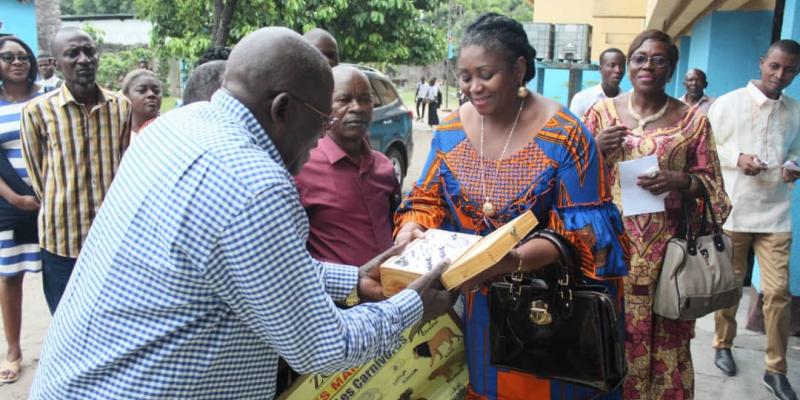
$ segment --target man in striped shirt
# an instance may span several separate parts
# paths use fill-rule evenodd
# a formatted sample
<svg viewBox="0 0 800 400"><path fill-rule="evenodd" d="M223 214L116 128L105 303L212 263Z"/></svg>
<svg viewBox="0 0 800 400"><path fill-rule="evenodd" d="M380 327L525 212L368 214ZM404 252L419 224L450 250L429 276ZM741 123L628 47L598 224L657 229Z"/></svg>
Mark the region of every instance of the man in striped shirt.
<svg viewBox="0 0 800 400"><path fill-rule="evenodd" d="M23 110L21 134L22 151L33 188L42 203L39 218L39 233L42 252L43 285L48 307L54 313L67 284L82 246L121 160L122 154L129 142L131 117L129 103L123 96L99 87L95 80L98 62L98 54L92 38L84 31L67 27L56 34L51 45L58 67L63 73L64 83L60 88L30 102Z"/></svg>
<svg viewBox="0 0 800 400"><path fill-rule="evenodd" d="M245 37L233 50L226 66L223 87L207 102L195 103L160 116L130 149L90 233L58 312L50 325L30 399L270 399L274 396L278 355L300 373L329 373L354 367L393 350L403 342L402 332L413 324L445 312L453 300L438 282L444 263L389 299L340 310L334 303L358 294L363 299L379 299L382 293L376 267L380 257L359 268L312 260L305 246L310 226L291 176L298 173L321 136L323 126L329 126L333 80L330 68L321 54L296 33L284 28L264 28Z"/></svg>

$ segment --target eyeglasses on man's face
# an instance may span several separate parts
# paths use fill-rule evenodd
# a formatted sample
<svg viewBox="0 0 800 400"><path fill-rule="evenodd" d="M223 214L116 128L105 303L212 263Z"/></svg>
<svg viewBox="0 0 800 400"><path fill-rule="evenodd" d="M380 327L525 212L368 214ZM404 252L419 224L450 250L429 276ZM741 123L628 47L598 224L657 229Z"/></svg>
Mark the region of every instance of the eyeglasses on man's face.
<svg viewBox="0 0 800 400"><path fill-rule="evenodd" d="M642 54L635 54L630 57L630 63L634 66L641 67L648 63L648 61L652 62L654 66L660 69L666 67L669 62L667 58L663 56L657 55L653 56L649 56Z"/></svg>
<svg viewBox="0 0 800 400"><path fill-rule="evenodd" d="M15 59L23 63L30 63L31 57L27 54L16 54L9 52L0 53L0 60L8 64L13 63Z"/></svg>
<svg viewBox="0 0 800 400"><path fill-rule="evenodd" d="M340 119L329 114L323 112L318 109L307 102L301 98L289 92L286 92L288 95L301 103L306 107L312 111L319 115L322 120L322 126L324 131L326 131L333 127L333 125Z"/></svg>

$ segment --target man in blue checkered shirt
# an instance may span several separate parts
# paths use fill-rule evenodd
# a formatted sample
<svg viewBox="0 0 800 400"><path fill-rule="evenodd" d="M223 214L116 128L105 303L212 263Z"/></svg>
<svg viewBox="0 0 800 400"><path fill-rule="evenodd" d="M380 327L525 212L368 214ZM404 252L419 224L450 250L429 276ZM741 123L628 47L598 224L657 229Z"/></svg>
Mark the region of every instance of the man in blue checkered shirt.
<svg viewBox="0 0 800 400"><path fill-rule="evenodd" d="M305 248L309 225L290 175L298 172L320 136L323 125L330 124L332 75L325 59L300 36L284 28L265 28L245 37L230 55L223 86L209 102L201 102L167 113L150 125L126 154L114 182L93 225L47 337L30 397L34 399L237 399L273 397L278 355L301 373L328 373L356 366L394 349L401 341L401 332L411 325L444 312L452 302L438 281L443 265L388 300L341 310L333 303L355 293L375 299L381 295L375 260L360 269L312 260Z"/></svg>

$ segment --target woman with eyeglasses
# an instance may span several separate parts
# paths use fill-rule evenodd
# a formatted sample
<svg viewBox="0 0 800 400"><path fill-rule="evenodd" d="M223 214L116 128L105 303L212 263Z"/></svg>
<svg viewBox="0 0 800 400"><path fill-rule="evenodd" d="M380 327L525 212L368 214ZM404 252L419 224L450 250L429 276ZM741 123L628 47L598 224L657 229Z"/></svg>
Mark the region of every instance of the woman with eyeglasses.
<svg viewBox="0 0 800 400"><path fill-rule="evenodd" d="M4 331L7 344L6 360L0 364L0 383L11 383L19 379L22 357L20 343L22 284L25 272L39 272L41 268L36 219L40 203L31 188L20 148L20 114L25 104L39 94L40 88L35 84L38 69L32 50L20 39L13 37L2 37L0 41L0 132L0 306L2 310Z"/></svg>
<svg viewBox="0 0 800 400"><path fill-rule="evenodd" d="M673 75L678 59L678 50L669 35L657 30L648 30L638 35L629 47L628 72L633 88L631 92L596 103L587 113L585 123L594 134L607 164L613 197L617 207L624 211L621 201L618 162L653 155L658 158L659 171L651 171L638 177L638 185L654 195L666 194L666 212L643 214L623 217L625 228L632 245L630 271L624 282L626 350L630 370L623 387L623 396L627 399L691 399L694 392L694 374L690 352L690 340L694 335L694 321L667 320L652 313L653 297L663 262L667 243L678 231L683 195L692 204L699 204L703 191L708 192L714 217L722 224L730 211L730 203L724 190L716 149L708 120L697 106L690 107L665 93L665 86Z"/></svg>

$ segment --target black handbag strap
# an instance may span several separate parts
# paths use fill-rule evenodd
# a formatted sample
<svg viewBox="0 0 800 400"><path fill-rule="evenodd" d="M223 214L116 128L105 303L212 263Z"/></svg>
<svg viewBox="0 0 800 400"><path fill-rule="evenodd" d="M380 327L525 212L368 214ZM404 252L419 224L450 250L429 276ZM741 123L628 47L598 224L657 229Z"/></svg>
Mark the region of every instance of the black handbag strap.
<svg viewBox="0 0 800 400"><path fill-rule="evenodd" d="M715 218L709 194L704 184L698 178L703 204L700 214L700 223L699 228L696 232L692 232L690 216L691 210L696 209L696 202L681 192L682 211L681 220L679 224L679 237L684 238L687 244L687 251L692 255L696 254L697 238L702 235L709 233L708 229L710 224L711 229L710 233L713 234L715 246L718 251L724 251L724 243L722 239L722 230L720 222Z"/></svg>

